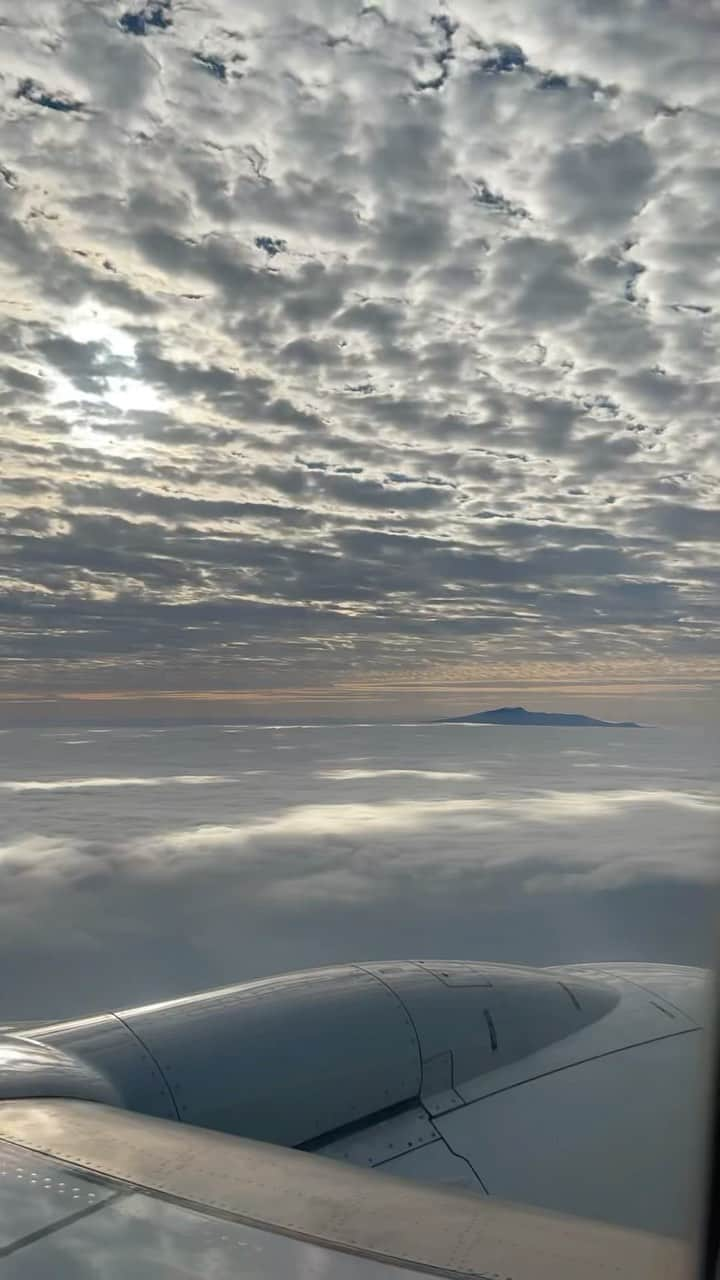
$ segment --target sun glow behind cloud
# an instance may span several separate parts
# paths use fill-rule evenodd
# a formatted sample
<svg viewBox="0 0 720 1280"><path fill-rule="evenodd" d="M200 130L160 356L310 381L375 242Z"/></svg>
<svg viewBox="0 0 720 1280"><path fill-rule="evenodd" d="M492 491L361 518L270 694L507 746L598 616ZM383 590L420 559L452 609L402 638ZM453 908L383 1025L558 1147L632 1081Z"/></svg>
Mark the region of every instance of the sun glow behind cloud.
<svg viewBox="0 0 720 1280"><path fill-rule="evenodd" d="M61 409L69 403L84 402L90 415L94 405L100 412L112 408L123 414L138 412L161 412L164 406L163 398L151 384L143 380L136 363L136 343L130 335L97 309L83 305L67 321L63 332L75 345L100 350L96 360L96 370L103 383L97 390L84 391L60 372L55 373L49 400ZM79 449L88 448L120 455L130 455L136 451L142 439L142 434L131 426L126 434L100 422L85 421L73 422L70 429L70 439ZM123 368L123 373L112 372L119 366Z"/></svg>

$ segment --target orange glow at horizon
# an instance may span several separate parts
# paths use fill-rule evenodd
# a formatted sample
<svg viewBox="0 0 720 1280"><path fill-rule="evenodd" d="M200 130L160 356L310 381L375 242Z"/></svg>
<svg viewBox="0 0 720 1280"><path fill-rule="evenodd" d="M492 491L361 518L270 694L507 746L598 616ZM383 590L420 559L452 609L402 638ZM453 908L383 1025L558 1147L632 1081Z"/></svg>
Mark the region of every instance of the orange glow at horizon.
<svg viewBox="0 0 720 1280"><path fill-rule="evenodd" d="M522 664L465 662L441 667L437 664L380 676L339 677L325 685L314 684L247 688L140 688L11 690L0 691L0 705L53 703L57 704L164 702L221 702L263 705L303 703L329 704L356 702L381 703L393 698L406 701L411 696L418 701L480 696L561 695L605 699L637 697L672 699L690 696L712 696L720 679L720 658L706 657L691 663L675 657L659 657L650 661L639 658L587 660L581 672L567 663L540 660Z"/></svg>
<svg viewBox="0 0 720 1280"><path fill-rule="evenodd" d="M0 693L0 705L83 703L189 702L228 702L272 705L280 703L291 703L384 702L393 697L406 698L412 694L424 698L453 698L461 695L520 694L583 696L600 696L607 699L651 695L656 698L675 698L690 694L701 695L710 693L709 685L695 681L679 682L670 688L666 682L649 680L645 682L604 684L596 682L557 683L525 682L517 681L511 684L477 683L464 685L422 686L415 684L383 686L382 691L376 686L341 688L331 691L312 688L296 688L247 691L229 690L148 690L67 691L50 695L24 693L11 695Z"/></svg>

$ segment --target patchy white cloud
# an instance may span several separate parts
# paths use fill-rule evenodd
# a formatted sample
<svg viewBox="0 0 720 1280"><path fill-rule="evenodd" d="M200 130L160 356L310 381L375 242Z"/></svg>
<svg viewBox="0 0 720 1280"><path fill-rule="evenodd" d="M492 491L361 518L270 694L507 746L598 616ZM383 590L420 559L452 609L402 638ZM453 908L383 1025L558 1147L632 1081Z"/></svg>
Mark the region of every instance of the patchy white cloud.
<svg viewBox="0 0 720 1280"><path fill-rule="evenodd" d="M339 768L321 771L318 776L326 780L344 782L350 781L377 780L406 777L417 778L427 781L476 781L482 777L481 773L469 771L447 771L428 769L389 768L379 769Z"/></svg>
<svg viewBox="0 0 720 1280"><path fill-rule="evenodd" d="M113 897L167 891L175 900L198 892L198 876L213 903L226 892L247 911L255 907L311 913L321 906L333 909L417 895L419 885L426 897L452 885L466 885L468 894L493 893L497 882L512 876L516 894L589 892L672 881L713 885L717 877L716 855L706 836L720 809L715 793L670 789L607 789L497 792L489 796L427 800L416 797L288 805L269 818L219 824L186 825L127 840L110 830L97 839L60 837L27 832L0 847L0 866L7 885L6 911L31 907L34 917L42 917L42 896L49 885L71 887L74 894L112 889Z"/></svg>
<svg viewBox="0 0 720 1280"><path fill-rule="evenodd" d="M27 833L0 846L0 866L4 875L15 876L21 874L33 881L70 875L76 870L88 867L83 840L32 833Z"/></svg>
<svg viewBox="0 0 720 1280"><path fill-rule="evenodd" d="M467 876L479 886L509 872L520 875L520 890L574 889L586 881L588 890L665 879L712 881L716 874L715 855L699 837L720 809L716 794L667 788L607 790L542 790L426 800L417 797L289 805L268 818L221 824L186 825L134 839L68 840L29 833L2 849L3 868L46 877L118 876L133 884L188 885L195 874L241 886L246 907L252 899L311 910L321 900L328 904L386 899L390 887L420 881L428 887Z"/></svg>
<svg viewBox="0 0 720 1280"><path fill-rule="evenodd" d="M4 628L9 689L314 687L369 675L380 682L503 661L513 670L548 655L581 672L597 657L656 670L669 655L692 676L715 651L717 561L718 267L717 99L712 58L720 22L714 6L648 1L623 9L588 0L432 5L401 0L351 9L323 0L238 7L225 0L201 6L43 0L2 20L0 150L0 403L3 412Z"/></svg>
<svg viewBox="0 0 720 1280"><path fill-rule="evenodd" d="M123 777L119 776L53 779L49 780L33 779L0 781L0 789L16 793L43 791L63 791L133 787L163 787L181 785L200 786L211 784L236 782L237 778L230 776L194 774L182 775Z"/></svg>

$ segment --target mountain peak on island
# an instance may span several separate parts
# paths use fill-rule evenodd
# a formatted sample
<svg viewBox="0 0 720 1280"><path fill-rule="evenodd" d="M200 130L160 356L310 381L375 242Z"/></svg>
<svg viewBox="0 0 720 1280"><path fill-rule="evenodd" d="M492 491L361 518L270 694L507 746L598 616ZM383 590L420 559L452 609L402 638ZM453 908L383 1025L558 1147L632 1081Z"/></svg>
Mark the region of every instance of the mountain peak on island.
<svg viewBox="0 0 720 1280"><path fill-rule="evenodd" d="M592 727L627 728L640 728L640 725L632 721L610 722L584 715L549 712L531 711L521 706L511 706L444 719L434 723L467 723L501 725L537 726Z"/></svg>

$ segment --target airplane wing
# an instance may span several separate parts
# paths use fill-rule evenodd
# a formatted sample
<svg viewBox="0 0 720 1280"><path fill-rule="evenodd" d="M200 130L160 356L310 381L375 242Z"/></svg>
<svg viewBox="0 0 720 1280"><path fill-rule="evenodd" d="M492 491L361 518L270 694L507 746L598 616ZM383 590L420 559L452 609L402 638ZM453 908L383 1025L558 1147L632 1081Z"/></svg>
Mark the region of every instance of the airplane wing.
<svg viewBox="0 0 720 1280"><path fill-rule="evenodd" d="M389 1266L486 1277L677 1276L690 1273L686 1241L697 1236L704 1090L703 1028L708 991L706 972L682 967L613 965L541 969L471 962L401 961L336 967L284 975L130 1010L17 1030L0 1037L0 1197L0 1221L10 1224L0 1245L19 1276L189 1274L265 1276L274 1268L287 1275L367 1274Z"/></svg>
<svg viewBox="0 0 720 1280"><path fill-rule="evenodd" d="M77 1100L17 1100L0 1103L0 1206L2 1275L10 1280L67 1280L208 1276L215 1280L252 1276L253 1280L328 1277L339 1280L393 1280L404 1273L520 1280L605 1280L609 1275L644 1280L678 1280L688 1274L689 1257L681 1242L573 1218L520 1208L461 1191L450 1191L337 1164L323 1157Z"/></svg>

